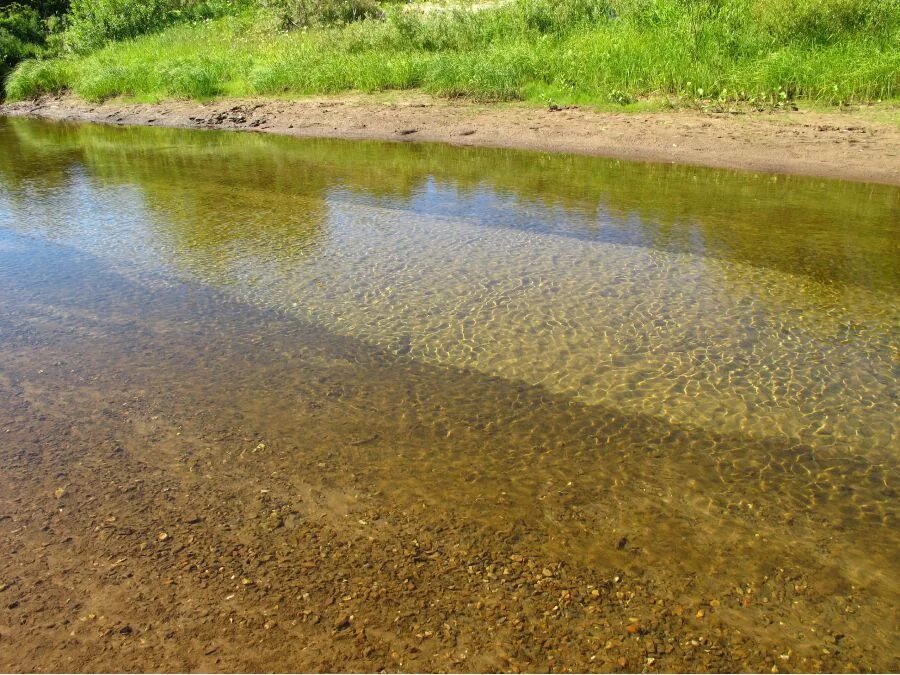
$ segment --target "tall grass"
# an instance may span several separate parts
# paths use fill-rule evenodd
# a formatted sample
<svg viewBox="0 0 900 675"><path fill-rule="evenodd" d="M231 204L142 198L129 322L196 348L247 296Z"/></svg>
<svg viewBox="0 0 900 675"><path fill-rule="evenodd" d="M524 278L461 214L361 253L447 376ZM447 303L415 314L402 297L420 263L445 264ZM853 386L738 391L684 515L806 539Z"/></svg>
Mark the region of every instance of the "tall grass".
<svg viewBox="0 0 900 675"><path fill-rule="evenodd" d="M892 99L900 96L900 0L529 0L514 0L483 11L460 9L428 13L389 7L385 17L338 26L283 33L252 12L201 23L177 25L159 33L117 42L84 57L21 65L6 81L7 97L17 99L67 88L92 102L119 95L151 100L174 97L206 98L218 95L292 95L418 88L441 96L464 96L482 100L539 99L625 103L649 95L776 101L801 98L835 103Z"/></svg>

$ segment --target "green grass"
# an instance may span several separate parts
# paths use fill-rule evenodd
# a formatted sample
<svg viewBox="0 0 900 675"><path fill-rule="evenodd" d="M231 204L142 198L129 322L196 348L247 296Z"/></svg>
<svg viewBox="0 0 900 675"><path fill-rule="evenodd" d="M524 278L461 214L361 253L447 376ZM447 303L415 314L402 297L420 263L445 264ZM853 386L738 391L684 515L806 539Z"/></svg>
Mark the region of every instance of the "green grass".
<svg viewBox="0 0 900 675"><path fill-rule="evenodd" d="M479 11L458 10L423 14L392 7L384 19L363 21L340 27L282 32L252 12L211 21L180 24L158 33L114 43L85 56L21 64L6 81L6 94L11 100L67 89L92 102L120 95L149 101L168 98L208 98L220 95L298 95L418 89L441 96L494 100L528 99L627 105L646 97L663 96L683 100L712 99L775 102L801 98L831 104L896 99L900 94L900 0L534 0L515 0L492 9Z"/></svg>

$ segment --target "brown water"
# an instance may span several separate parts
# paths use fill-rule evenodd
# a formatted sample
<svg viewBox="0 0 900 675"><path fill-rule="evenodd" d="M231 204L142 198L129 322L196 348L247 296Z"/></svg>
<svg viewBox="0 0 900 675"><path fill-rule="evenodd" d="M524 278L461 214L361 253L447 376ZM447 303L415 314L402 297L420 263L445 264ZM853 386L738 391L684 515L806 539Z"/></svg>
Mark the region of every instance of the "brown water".
<svg viewBox="0 0 900 675"><path fill-rule="evenodd" d="M296 448L293 457L348 474L396 508L423 507L522 543L570 566L638 576L682 602L709 602L733 630L817 653L817 632L851 636L853 665L837 661L831 667L896 669L900 558L896 512L900 306L900 190L891 187L507 151L264 137L260 135L51 124L0 119L0 375L14 383L41 368L45 390L77 398L79 389L37 357L51 334L58 353L125 375L136 392L164 390L180 413ZM304 430L325 413L332 431L312 438ZM747 594L764 599L748 609Z"/></svg>

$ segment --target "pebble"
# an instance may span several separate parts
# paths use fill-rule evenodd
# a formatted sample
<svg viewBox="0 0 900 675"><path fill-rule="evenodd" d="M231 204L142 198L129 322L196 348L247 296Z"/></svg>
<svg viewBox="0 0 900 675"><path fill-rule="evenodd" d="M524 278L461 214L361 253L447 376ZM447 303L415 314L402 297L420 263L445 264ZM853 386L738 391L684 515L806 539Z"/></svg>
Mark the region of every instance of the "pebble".
<svg viewBox="0 0 900 675"><path fill-rule="evenodd" d="M272 530L278 529L283 526L284 522L282 516L276 511L271 511L266 518L264 524L265 529Z"/></svg>
<svg viewBox="0 0 900 675"><path fill-rule="evenodd" d="M169 536L166 532L160 532L157 537L157 539L161 542L166 540L170 537Z"/></svg>

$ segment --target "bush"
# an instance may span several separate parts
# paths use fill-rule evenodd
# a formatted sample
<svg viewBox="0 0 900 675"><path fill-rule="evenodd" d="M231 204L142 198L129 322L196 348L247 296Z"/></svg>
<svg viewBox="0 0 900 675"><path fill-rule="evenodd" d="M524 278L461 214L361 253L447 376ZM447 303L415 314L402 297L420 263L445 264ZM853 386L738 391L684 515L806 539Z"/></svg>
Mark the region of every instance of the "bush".
<svg viewBox="0 0 900 675"><path fill-rule="evenodd" d="M123 40L158 31L178 21L211 19L240 11L251 0L72 0L68 21L69 26L66 32L66 46L72 51L82 54L93 52L110 42Z"/></svg>
<svg viewBox="0 0 900 675"><path fill-rule="evenodd" d="M37 56L41 53L44 42L44 23L39 13L34 8L14 3L0 8L0 81L4 80L7 74L19 61Z"/></svg>
<svg viewBox="0 0 900 675"><path fill-rule="evenodd" d="M526 27L543 34L565 34L579 27L585 27L593 25L614 17L615 13L610 2L606 0L560 0L556 2L548 2L544 0L525 0L514 5L515 9L520 13Z"/></svg>
<svg viewBox="0 0 900 675"><path fill-rule="evenodd" d="M275 16L281 27L286 29L319 26L334 26L347 24L367 18L381 17L383 12L375 0L261 0L260 4Z"/></svg>
<svg viewBox="0 0 900 675"><path fill-rule="evenodd" d="M69 17L69 26L66 37L67 46L77 53L87 53L98 49L108 42L130 38L161 29L168 23L169 14L173 8L169 0L73 0Z"/></svg>
<svg viewBox="0 0 900 675"><path fill-rule="evenodd" d="M816 45L827 45L853 34L883 34L898 30L898 17L900 13L900 4L894 0L804 0L759 0L755 7L755 18L764 30L769 31L782 42L803 42Z"/></svg>

